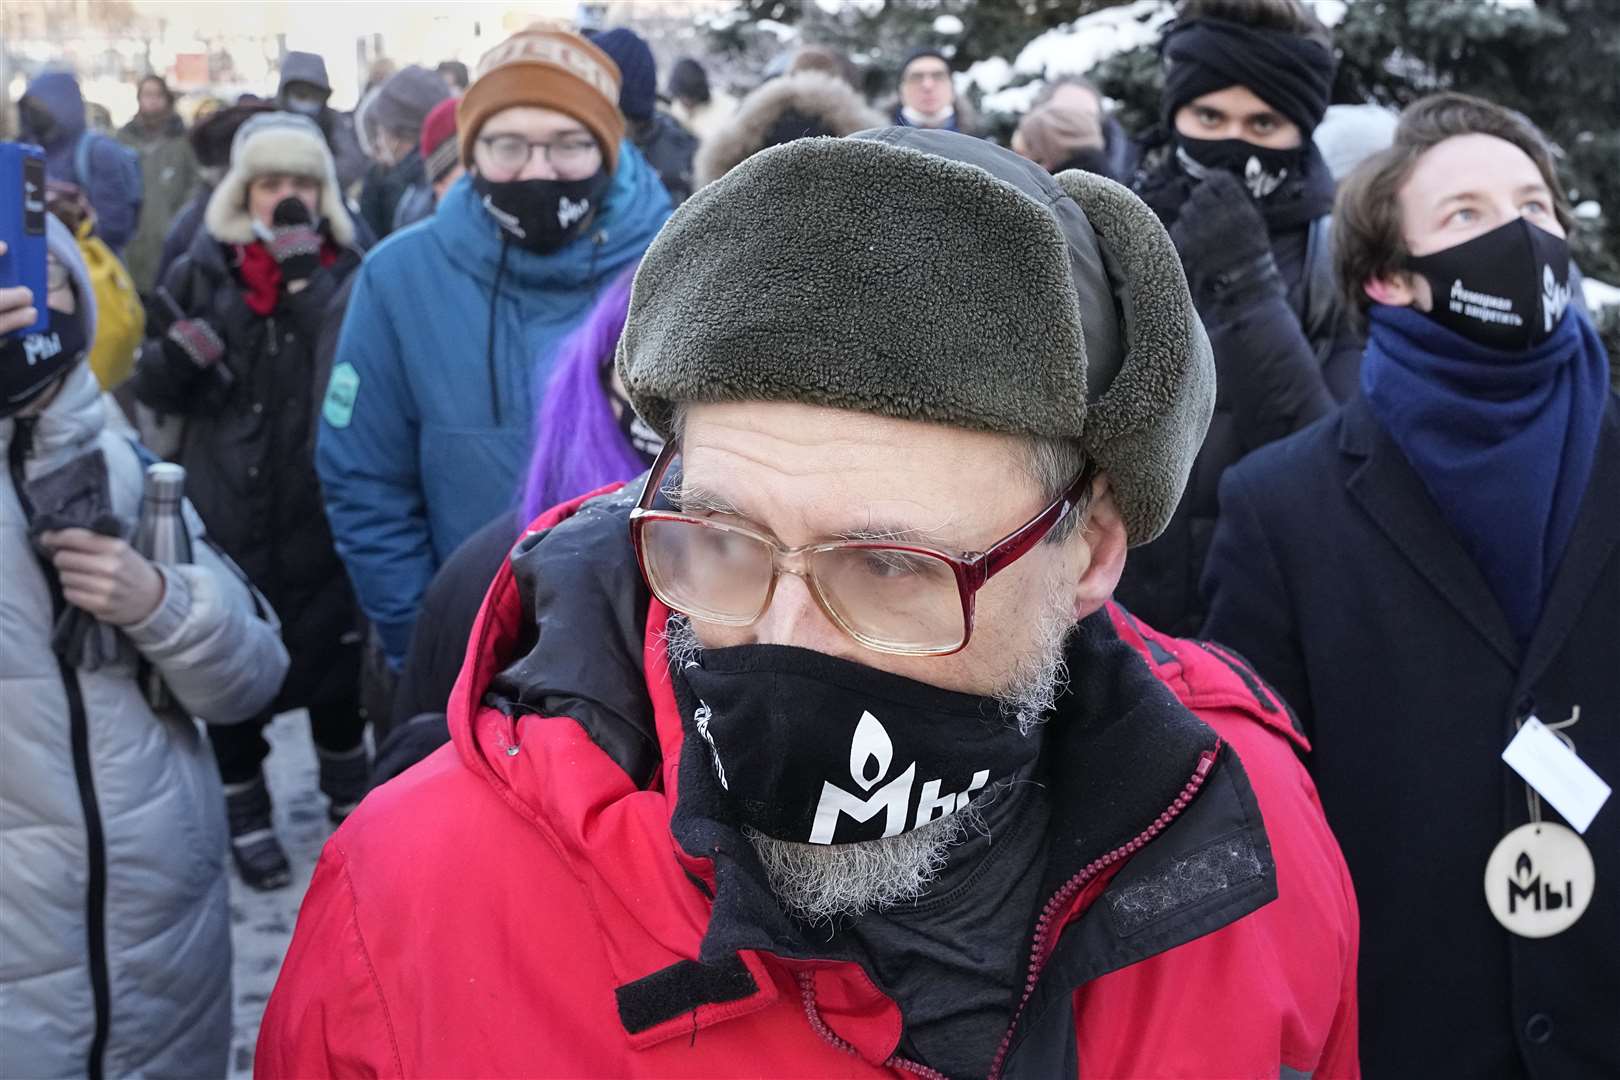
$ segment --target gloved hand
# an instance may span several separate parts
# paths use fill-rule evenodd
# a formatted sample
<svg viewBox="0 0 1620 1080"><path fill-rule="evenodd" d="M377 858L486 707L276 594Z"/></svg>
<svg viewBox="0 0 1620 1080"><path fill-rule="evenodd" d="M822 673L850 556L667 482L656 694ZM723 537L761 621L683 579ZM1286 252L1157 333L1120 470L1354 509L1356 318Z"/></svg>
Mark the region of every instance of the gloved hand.
<svg viewBox="0 0 1620 1080"><path fill-rule="evenodd" d="M1169 232L1181 258L1196 307L1250 302L1273 291L1286 292L1272 254L1266 222L1238 177L1224 171L1213 171L1194 188Z"/></svg>
<svg viewBox="0 0 1620 1080"><path fill-rule="evenodd" d="M164 357L173 373L171 377L182 385L189 385L199 373L208 375L224 387L231 386L233 376L228 366L221 361L225 351L224 340L211 324L201 318L182 318L174 321L161 340Z"/></svg>
<svg viewBox="0 0 1620 1080"><path fill-rule="evenodd" d="M289 196L277 204L272 213L272 225L263 242L282 270L284 280L290 283L309 279L319 268L322 238L306 205L295 196Z"/></svg>

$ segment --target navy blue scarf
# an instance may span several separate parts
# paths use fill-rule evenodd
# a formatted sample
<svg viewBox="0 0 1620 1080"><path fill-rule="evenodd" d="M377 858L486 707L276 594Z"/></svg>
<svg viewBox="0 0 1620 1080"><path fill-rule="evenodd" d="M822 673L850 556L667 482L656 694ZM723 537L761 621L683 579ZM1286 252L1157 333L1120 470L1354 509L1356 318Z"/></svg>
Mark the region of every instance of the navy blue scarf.
<svg viewBox="0 0 1620 1080"><path fill-rule="evenodd" d="M1522 647L1539 621L1544 598L1574 527L1589 478L1608 392L1608 356L1587 318L1571 304L1551 338L1527 352L1506 352L1479 346L1412 309L1375 305L1370 312L1370 333L1361 371L1361 387L1371 410L1411 464L1490 586Z"/></svg>

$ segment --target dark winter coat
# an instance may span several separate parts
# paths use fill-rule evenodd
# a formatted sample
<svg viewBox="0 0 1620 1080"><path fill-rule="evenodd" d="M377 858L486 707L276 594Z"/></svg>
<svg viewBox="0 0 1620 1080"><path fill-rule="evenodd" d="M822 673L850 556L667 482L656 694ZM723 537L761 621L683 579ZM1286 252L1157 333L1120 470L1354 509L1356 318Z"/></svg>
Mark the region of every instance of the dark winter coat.
<svg viewBox="0 0 1620 1080"><path fill-rule="evenodd" d="M1397 446L1361 399L1306 431L1257 452L1226 473L1205 586L1211 603L1206 635L1241 652L1292 703L1314 745L1310 761L1330 823L1344 848L1362 908L1362 1050L1367 1076L1595 1078L1620 1076L1620 1042L1615 1025L1620 977L1620 800L1610 799L1583 838L1595 861L1596 889L1581 920L1558 936L1537 940L1513 936L1495 922L1480 891L1487 860L1501 837L1529 819L1525 786L1500 759L1519 719L1532 710L1547 723L1564 721L1578 705L1583 718L1568 730L1581 757L1611 784L1620 783L1620 404L1610 398L1581 513L1527 651L1522 652L1483 577Z"/></svg>
<svg viewBox="0 0 1620 1080"><path fill-rule="evenodd" d="M120 130L119 139L140 153L143 185L143 201L138 226L124 253L124 260L139 292L147 294L160 279L162 246L170 225L198 187L197 163L183 124L171 111L155 132L136 118Z"/></svg>
<svg viewBox="0 0 1620 1080"><path fill-rule="evenodd" d="M395 230L397 210L401 202L412 189L420 188L426 184L426 177L421 156L418 150L413 149L394 166L374 165L367 175L359 197L359 216L366 222L375 237L384 238Z"/></svg>
<svg viewBox="0 0 1620 1080"><path fill-rule="evenodd" d="M1257 448L1307 427L1355 394L1363 340L1339 305L1333 276L1330 217L1320 217L1299 227L1271 234L1271 248L1287 294L1233 310L1200 308L1216 361L1217 398L1208 433L1193 466L1182 499L1167 529L1158 539L1132 553L1116 593L1118 601L1152 625L1174 635L1195 636L1206 617L1198 586L1217 516L1219 480L1226 469Z"/></svg>
<svg viewBox="0 0 1620 1080"><path fill-rule="evenodd" d="M283 636L293 660L276 709L353 700L360 665L354 598L333 544L313 464L313 402L324 389L315 383L315 344L334 293L359 264L360 253L346 249L332 267L319 269L302 292L284 294L270 317L259 317L247 307L233 267L234 251L201 230L187 255L173 266L163 284L188 316L206 320L226 342L224 362L235 378L229 389L187 360L177 360L158 338L149 339L141 350L134 379L137 398L155 410L187 418L178 461L187 468L187 491L216 539L282 614Z"/></svg>
<svg viewBox="0 0 1620 1080"><path fill-rule="evenodd" d="M672 204L677 206L691 195L694 188L693 163L699 140L668 113L657 111L650 118L640 121L630 121L627 133L657 174L669 195Z"/></svg>
<svg viewBox="0 0 1620 1080"><path fill-rule="evenodd" d="M199 187L189 200L178 210L167 226L162 241L158 263L153 281L154 286L166 280L170 268L187 253L201 228L206 207L213 190L213 185L205 183Z"/></svg>

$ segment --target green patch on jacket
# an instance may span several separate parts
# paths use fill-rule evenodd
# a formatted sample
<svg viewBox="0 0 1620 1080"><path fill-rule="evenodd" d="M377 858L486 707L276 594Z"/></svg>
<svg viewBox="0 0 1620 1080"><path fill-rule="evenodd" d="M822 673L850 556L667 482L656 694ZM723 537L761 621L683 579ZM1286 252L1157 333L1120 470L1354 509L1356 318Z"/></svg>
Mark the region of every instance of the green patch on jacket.
<svg viewBox="0 0 1620 1080"><path fill-rule="evenodd" d="M347 428L351 424L360 384L360 376L352 363L342 362L334 367L322 408L322 415L325 422L334 428L341 429Z"/></svg>

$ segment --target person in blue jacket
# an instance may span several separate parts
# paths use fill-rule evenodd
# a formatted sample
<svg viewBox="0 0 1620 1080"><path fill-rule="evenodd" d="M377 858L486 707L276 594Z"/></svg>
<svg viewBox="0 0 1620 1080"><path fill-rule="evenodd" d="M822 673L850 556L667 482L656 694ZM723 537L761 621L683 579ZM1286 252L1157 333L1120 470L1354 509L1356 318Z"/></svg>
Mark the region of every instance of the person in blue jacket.
<svg viewBox="0 0 1620 1080"><path fill-rule="evenodd" d="M532 444L535 388L544 386L555 347L589 312L596 295L641 256L671 211L659 177L624 137L617 68L604 52L573 31L541 24L518 33L486 54L457 111L461 158L469 173L447 192L434 218L396 234L374 249L361 268L342 328L322 413L316 460L336 545L392 668L401 665L423 594L437 567L484 522L515 506Z"/></svg>
<svg viewBox="0 0 1620 1080"><path fill-rule="evenodd" d="M54 70L41 73L31 81L19 103L20 128L24 141L38 143L46 152L47 179L77 185L96 215L96 234L117 254L136 232L143 196L138 158L109 135L87 131L85 103L77 80L70 71Z"/></svg>

